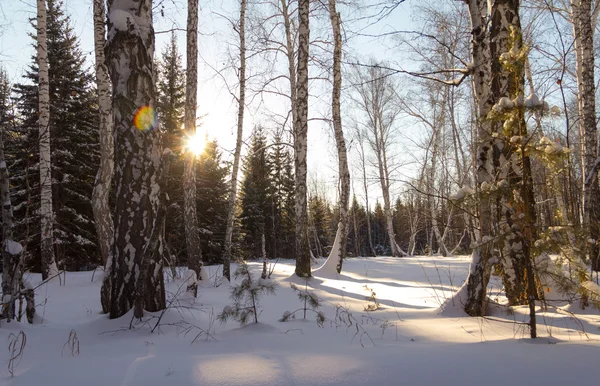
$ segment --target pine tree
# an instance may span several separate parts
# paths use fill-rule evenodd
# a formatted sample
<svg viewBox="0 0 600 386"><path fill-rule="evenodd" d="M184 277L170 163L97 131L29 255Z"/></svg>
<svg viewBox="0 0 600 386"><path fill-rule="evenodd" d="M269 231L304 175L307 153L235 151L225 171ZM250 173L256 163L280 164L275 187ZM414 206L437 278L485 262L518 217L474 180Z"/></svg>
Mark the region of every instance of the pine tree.
<svg viewBox="0 0 600 386"><path fill-rule="evenodd" d="M177 157L171 164L168 180L167 191L169 198L169 206L166 221L166 242L169 247L169 251L175 255L178 263L185 262L185 235L183 219L183 174L184 164L182 155L183 153L184 133L182 126L184 121L185 95L185 72L182 66L182 58L179 52L175 36L173 32L170 40L162 53L161 59L157 63L157 111L161 128L164 134L164 147L171 149Z"/></svg>
<svg viewBox="0 0 600 386"><path fill-rule="evenodd" d="M273 186L272 203L272 227L269 248L271 248L271 256L280 258L291 259L295 259L294 248L295 222L294 191L293 156L290 151L283 143L281 135L276 135L274 139L274 144L270 147L269 161Z"/></svg>
<svg viewBox="0 0 600 386"><path fill-rule="evenodd" d="M254 131L250 148L248 153L244 160L242 168L244 175L240 190L241 198L241 230L243 234L243 242L246 258L257 258L262 255L261 239L264 234L266 240L270 240L272 204L272 185L270 177L270 169L267 154L267 138L262 127L257 127Z"/></svg>
<svg viewBox="0 0 600 386"><path fill-rule="evenodd" d="M50 112L52 187L54 218L54 240L57 263L70 270L87 269L101 262L97 244L91 202L92 190L99 162L97 101L92 75L87 67L77 39L63 10L63 1L49 0L47 4L47 47L49 70ZM13 160L11 182L15 187L12 199L15 205L16 237L25 247L27 252L26 261L27 267L39 270L40 245L39 210L40 200L38 135L38 67L35 57L24 78L26 82L15 86L19 112L22 118L21 123L11 134L8 144L9 158Z"/></svg>
<svg viewBox="0 0 600 386"><path fill-rule="evenodd" d="M196 202L198 222L202 233L201 244L203 261L208 264L218 264L222 263L225 235L226 222L228 211L229 185L227 179L229 173L228 168L223 165L221 152L219 151L217 141L213 140L207 143L205 150L198 158L196 168L197 194Z"/></svg>
<svg viewBox="0 0 600 386"><path fill-rule="evenodd" d="M332 241L330 226L330 221L332 214L328 204L322 197L315 195L310 198L308 203L311 247L313 254L320 257L328 256Z"/></svg>

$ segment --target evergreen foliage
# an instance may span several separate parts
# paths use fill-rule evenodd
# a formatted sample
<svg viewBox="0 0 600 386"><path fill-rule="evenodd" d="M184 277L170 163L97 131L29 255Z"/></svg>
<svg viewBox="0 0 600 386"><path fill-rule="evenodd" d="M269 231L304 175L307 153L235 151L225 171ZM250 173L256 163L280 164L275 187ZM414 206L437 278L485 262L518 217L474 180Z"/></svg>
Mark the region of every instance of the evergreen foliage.
<svg viewBox="0 0 600 386"><path fill-rule="evenodd" d="M160 59L155 64L157 71L156 87L157 91L157 112L160 122L160 126L164 133L164 147L169 148L176 155L176 159L172 162L169 172L169 181L167 185L169 200L169 206L166 219L166 240L170 252L176 256L174 263L185 259L185 235L183 217L183 179L184 161L182 155L184 151L184 132L182 128L184 120L185 94L185 72L182 66L182 58L173 32L170 41L164 49Z"/></svg>
<svg viewBox="0 0 600 386"><path fill-rule="evenodd" d="M228 209L229 185L227 180L229 173L229 169L223 165L221 152L219 151L217 141L208 141L204 152L198 157L196 167L197 199L197 213L200 230L203 234L201 239L202 255L205 264L221 264L224 247L225 232Z"/></svg>
<svg viewBox="0 0 600 386"><path fill-rule="evenodd" d="M223 323L227 322L231 317L241 325L246 325L251 318L258 324L258 311L260 307L259 299L263 294L274 295L277 284L271 280L261 278L257 279L253 278L248 266L244 261L237 269L234 274L236 280L242 279L240 283L236 284L231 287L231 298L234 302L233 306L225 306L222 312L216 317Z"/></svg>

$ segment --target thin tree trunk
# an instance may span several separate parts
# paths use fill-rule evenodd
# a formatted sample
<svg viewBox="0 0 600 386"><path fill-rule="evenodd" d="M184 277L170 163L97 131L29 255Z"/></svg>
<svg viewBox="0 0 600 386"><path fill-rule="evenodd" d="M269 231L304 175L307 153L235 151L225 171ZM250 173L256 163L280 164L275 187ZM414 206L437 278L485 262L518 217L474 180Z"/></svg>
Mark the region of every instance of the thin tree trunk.
<svg viewBox="0 0 600 386"><path fill-rule="evenodd" d="M196 206L196 177L195 166L196 154L192 151L185 154L183 183L184 203L184 221L188 267L196 272L198 280L202 280L202 270L203 266ZM197 38L198 30L198 0L188 0L187 35L186 57L187 61L186 74L185 132L188 138L196 137L197 80L198 46Z"/></svg>
<svg viewBox="0 0 600 386"><path fill-rule="evenodd" d="M310 0L298 0L299 33L298 42L297 79L296 87L297 91L296 109L297 115L294 124L295 174L296 185L295 190L296 234L296 275L300 277L311 277L310 254L308 236L307 191L307 144L308 122L308 70L310 31L309 22Z"/></svg>
<svg viewBox="0 0 600 386"><path fill-rule="evenodd" d="M39 142L40 160L39 169L41 190L40 195L41 239L40 243L41 253L42 276L44 280L59 274L55 258L53 235L53 223L54 219L53 210L51 167L50 128L50 116L49 83L46 32L47 25L46 14L46 0L37 0L37 55L39 71Z"/></svg>
<svg viewBox="0 0 600 386"><path fill-rule="evenodd" d="M243 129L245 102L246 64L245 22L246 4L246 0L241 0L240 5L240 23L239 27L240 49L239 86L239 97L237 98L238 106L237 129L237 138L233 164L232 169L231 188L230 192L228 213L226 229L225 250L223 266L223 277L230 281L230 271L233 229L237 194L237 182L243 137Z"/></svg>
<svg viewBox="0 0 600 386"><path fill-rule="evenodd" d="M363 188L365 196L365 204L367 224L367 233L369 252L370 256L375 257L376 253L374 248L371 227L368 189L368 185L366 173L366 162L363 142L362 140L362 136L359 131L358 136L359 148L360 150L359 155L361 163L362 169L363 184Z"/></svg>
<svg viewBox="0 0 600 386"><path fill-rule="evenodd" d="M22 278L22 246L13 239L13 214L10 196L9 175L6 162L4 150L4 136L5 128L0 125L0 201L2 204L2 211L1 215L2 225L2 238L3 242L0 246L2 249L1 253L3 261L2 284L2 310L0 319L5 319L9 322L15 318L16 314L15 303L21 288Z"/></svg>
<svg viewBox="0 0 600 386"><path fill-rule="evenodd" d="M94 18L94 36L96 79L98 96L100 147L101 159L92 196L92 205L99 246L103 264L106 265L114 233L113 225L109 203L109 196L114 168L114 145L110 82L108 71L105 61L104 48L106 44L105 33L105 24L106 20L104 0L94 0L93 6Z"/></svg>
<svg viewBox="0 0 600 386"><path fill-rule="evenodd" d="M151 252L155 252L155 261L162 262L162 244L154 240L161 237L158 214L161 204L161 192L160 179L162 164L162 140L160 131L156 127L153 70L154 38L151 0L108 0L108 38L106 50L107 63L112 80L113 112L115 135L115 176L116 200L114 221L115 229L114 241L108 261L102 293L110 292L110 297L102 296L103 301L109 300L109 304L103 304L103 308L108 310L111 318L121 317L136 305L136 316L140 316L138 310L146 308L154 311L165 307L164 287L153 285L145 285L145 293L138 293L141 278L153 281L162 279L162 266L143 262ZM141 306L135 303L143 297L145 305Z"/></svg>
<svg viewBox="0 0 600 386"><path fill-rule="evenodd" d="M595 102L594 53L594 30L592 26L592 0L572 0L571 5L575 38L576 63L578 88L579 126L582 139L582 157L583 181L582 203L583 215L582 223L586 233L588 253L593 271L600 271L600 204L597 199L600 195L600 187L594 165L598 157L598 139Z"/></svg>
<svg viewBox="0 0 600 386"><path fill-rule="evenodd" d="M335 269L339 273L341 273L343 262L346 256L348 228L348 212L350 193L350 174L348 164L346 147L342 125L340 107L340 102L342 79L341 65L342 53L341 23L339 14L336 9L336 0L329 0L329 11L334 40L333 67L332 115L338 155L338 170L340 182L340 196L339 201L340 219L333 247L327 260L324 264L325 267L335 261L336 265Z"/></svg>

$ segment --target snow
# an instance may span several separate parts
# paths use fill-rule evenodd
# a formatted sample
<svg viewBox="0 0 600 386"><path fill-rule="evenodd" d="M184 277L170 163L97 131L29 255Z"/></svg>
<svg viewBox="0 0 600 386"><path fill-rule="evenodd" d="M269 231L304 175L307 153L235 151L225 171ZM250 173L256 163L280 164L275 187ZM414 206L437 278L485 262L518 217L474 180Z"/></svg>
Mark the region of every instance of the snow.
<svg viewBox="0 0 600 386"><path fill-rule="evenodd" d="M6 240L5 243L5 251L9 254L14 256L19 254L22 252L23 248L21 244L12 240Z"/></svg>
<svg viewBox="0 0 600 386"><path fill-rule="evenodd" d="M132 317L131 312L113 321L100 313L99 288L102 278L97 274L91 282L92 272L66 273L66 286L54 280L35 289L41 324L12 323L0 325L0 340L7 342L10 334L22 330L28 336L23 358L15 367L15 376L11 378L5 365L0 368L0 384L13 386L45 384L68 385L124 385L128 386L205 385L428 385L500 386L529 383L546 386L572 384L597 384L598 377L594 370L600 345L599 313L576 314L576 318L553 311L540 312L537 341L529 340L527 329L511 322L527 320L527 307L515 307L513 316L496 310L491 319L470 318L461 314L441 316L438 308L460 288L469 270L470 257L348 258L341 273L337 278L316 276L308 281L308 289L321 299L326 320L322 327L318 326L312 314L303 321L301 312L287 322L278 322L284 312L303 307L288 283L293 280L294 261L279 261L271 278L279 284L275 295L260 298L259 323L240 327L231 321L226 324L214 323L215 315L231 307L228 285L202 287L194 305L168 310L163 316L160 328L150 333L157 320L148 317L133 330L127 329ZM80 354L73 357L68 349L61 355L71 330L75 330L80 342ZM368 313L363 310L369 295L365 285L374 291L382 308ZM349 329L336 318L336 305L353 315L355 323ZM494 276L490 285L490 298L502 300L501 281ZM176 294L181 281L166 279L168 301ZM27 273L26 278L34 287L41 283L40 275ZM250 262L248 267L258 276L263 264ZM204 267L212 272L218 267ZM0 358L6 362L6 351ZM209 333L201 335L200 328Z"/></svg>

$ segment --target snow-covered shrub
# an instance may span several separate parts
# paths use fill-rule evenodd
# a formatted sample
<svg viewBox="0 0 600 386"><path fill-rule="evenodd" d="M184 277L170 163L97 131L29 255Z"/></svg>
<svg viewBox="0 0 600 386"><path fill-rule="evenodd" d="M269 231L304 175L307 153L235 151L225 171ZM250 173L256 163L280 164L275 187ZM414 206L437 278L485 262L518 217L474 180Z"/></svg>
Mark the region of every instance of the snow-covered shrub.
<svg viewBox="0 0 600 386"><path fill-rule="evenodd" d="M241 282L236 284L231 287L231 293L230 298L234 301L233 305L226 305L221 313L217 317L221 323L226 323L231 317L242 325L245 325L252 316L255 323L258 323L258 313L260 296L264 294L271 295L275 294L276 283L268 279L254 279L247 264L244 261L237 269L234 274L235 279L242 279Z"/></svg>
<svg viewBox="0 0 600 386"><path fill-rule="evenodd" d="M288 311L284 312L281 319L278 321L285 322L296 318L296 313L302 311L303 311L303 319L306 319L307 315L307 311L313 311L316 315L316 321L319 326L322 327L325 320L325 316L322 312L317 309L321 307L321 300L315 293L308 291L307 286L309 280L306 280L305 288L303 290L293 283L290 283L291 288L295 291L300 301L303 302L303 308L298 309L292 312Z"/></svg>

